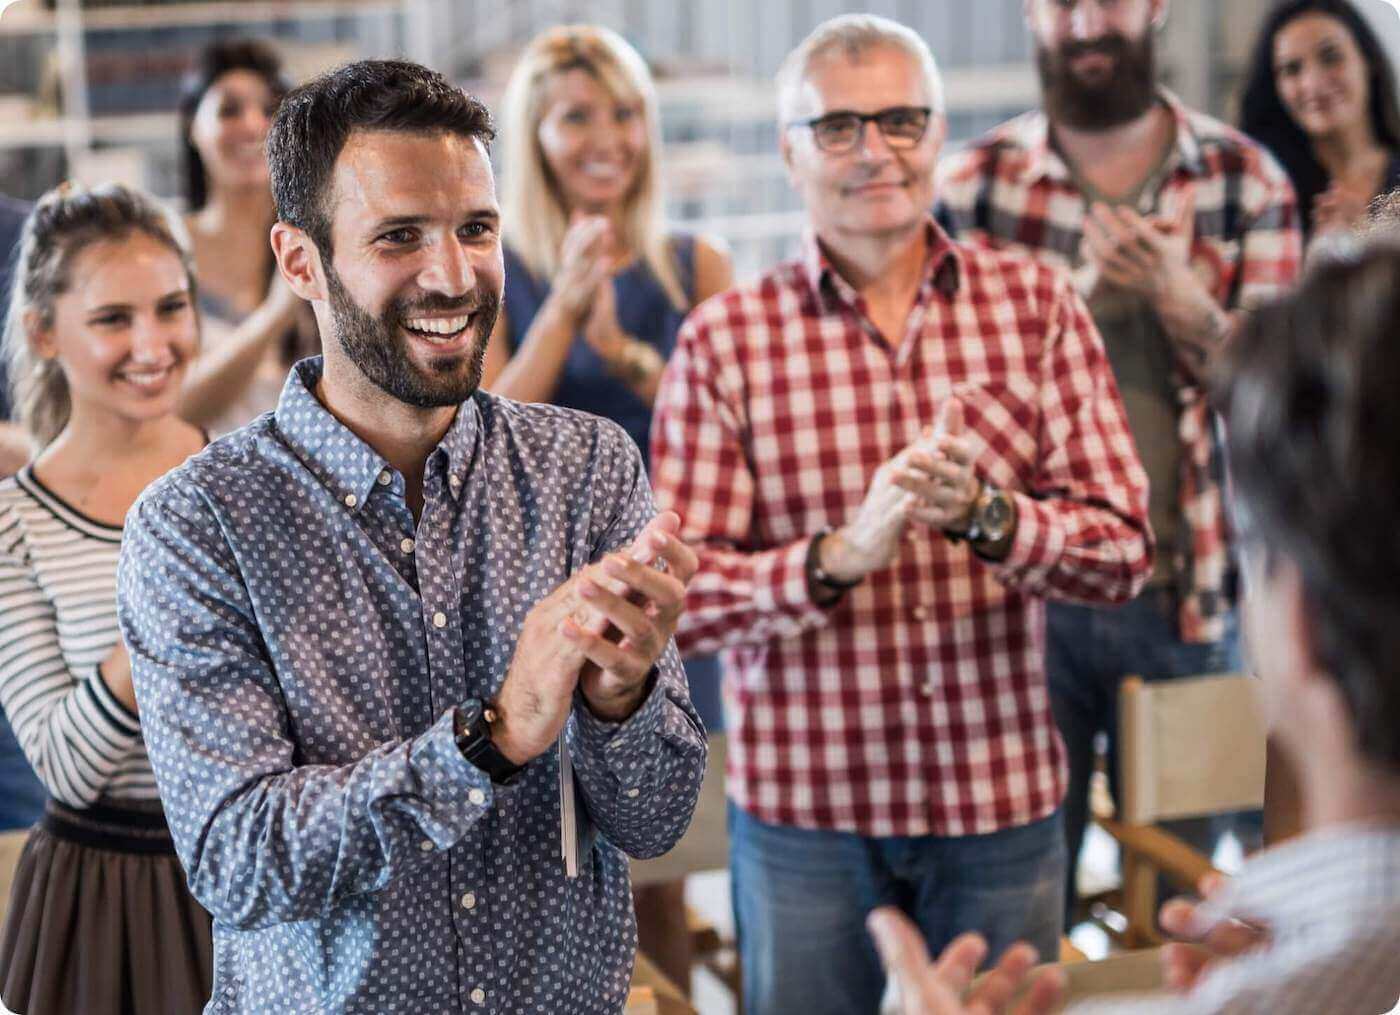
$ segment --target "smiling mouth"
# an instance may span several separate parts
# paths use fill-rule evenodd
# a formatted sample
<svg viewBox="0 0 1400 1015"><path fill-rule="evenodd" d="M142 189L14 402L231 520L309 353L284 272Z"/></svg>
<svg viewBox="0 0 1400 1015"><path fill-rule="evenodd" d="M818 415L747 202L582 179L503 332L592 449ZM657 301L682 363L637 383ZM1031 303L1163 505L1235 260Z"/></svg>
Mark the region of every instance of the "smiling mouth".
<svg viewBox="0 0 1400 1015"><path fill-rule="evenodd" d="M476 317L476 312L449 318L410 318L402 322L403 327L414 335L434 344L447 345L459 338L468 328Z"/></svg>
<svg viewBox="0 0 1400 1015"><path fill-rule="evenodd" d="M133 370L122 371L117 374L118 379L140 388L156 388L162 386L168 379L175 369L175 364L172 363L164 367L139 371Z"/></svg>

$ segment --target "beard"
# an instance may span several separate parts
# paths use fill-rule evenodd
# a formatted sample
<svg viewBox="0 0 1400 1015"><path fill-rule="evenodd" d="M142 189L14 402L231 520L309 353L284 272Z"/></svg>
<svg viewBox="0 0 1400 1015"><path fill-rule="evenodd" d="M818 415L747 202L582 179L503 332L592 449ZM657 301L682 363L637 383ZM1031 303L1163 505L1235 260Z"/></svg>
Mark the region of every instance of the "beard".
<svg viewBox="0 0 1400 1015"><path fill-rule="evenodd" d="M1120 34L1111 34L1095 41L1066 43L1053 50L1037 44L1036 59L1045 107L1052 121L1079 130L1104 130L1128 123L1145 113L1156 100L1154 39L1149 29L1140 40L1132 41ZM1071 65L1073 59L1085 53L1097 53L1111 57L1115 63L1112 72L1096 80L1086 81L1077 75Z"/></svg>
<svg viewBox="0 0 1400 1015"><path fill-rule="evenodd" d="M327 267L329 305L336 337L346 356L374 386L401 402L417 408L428 409L459 405L471 397L480 385L487 343L499 311L499 297L493 292L480 290L467 300L430 295L415 300L394 300L378 318L363 309L344 287L333 267ZM430 359L428 371L421 369L411 360L402 327L406 320L432 313L472 314L475 339L466 353L447 353Z"/></svg>

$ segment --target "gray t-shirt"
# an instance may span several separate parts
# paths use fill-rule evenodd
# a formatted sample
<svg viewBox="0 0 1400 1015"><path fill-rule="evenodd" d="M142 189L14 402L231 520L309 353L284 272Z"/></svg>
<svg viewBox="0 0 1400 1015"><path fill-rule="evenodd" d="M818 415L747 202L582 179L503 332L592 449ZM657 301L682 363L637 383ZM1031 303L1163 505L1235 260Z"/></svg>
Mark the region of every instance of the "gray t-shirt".
<svg viewBox="0 0 1400 1015"><path fill-rule="evenodd" d="M1105 344L1140 457L1150 479L1149 518L1156 537L1158 551L1149 585L1167 585L1172 581L1172 551L1180 525L1179 490L1182 445L1177 433L1180 410L1173 378L1173 354L1170 340L1156 312L1144 297L1102 282L1086 301ZM1159 215L1158 198L1175 146L1168 146L1166 155L1135 193L1121 198L1107 198L1082 179L1075 180L1089 202L1132 206L1142 215Z"/></svg>

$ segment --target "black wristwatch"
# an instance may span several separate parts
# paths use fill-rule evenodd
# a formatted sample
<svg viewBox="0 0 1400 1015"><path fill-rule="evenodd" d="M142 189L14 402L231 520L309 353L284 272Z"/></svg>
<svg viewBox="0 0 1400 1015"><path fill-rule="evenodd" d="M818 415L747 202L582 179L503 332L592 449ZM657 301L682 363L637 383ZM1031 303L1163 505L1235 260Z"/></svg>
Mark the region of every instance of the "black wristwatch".
<svg viewBox="0 0 1400 1015"><path fill-rule="evenodd" d="M524 768L509 761L491 740L491 723L496 717L492 709L480 699L469 699L459 708L455 733L457 746L465 759L486 773L496 785L506 785L513 781Z"/></svg>
<svg viewBox="0 0 1400 1015"><path fill-rule="evenodd" d="M996 544L1007 537L1014 517L1014 509L1010 496L1006 493L989 484L983 483L970 514L968 526L963 532L945 530L945 536L951 542L956 543L965 540L973 544Z"/></svg>

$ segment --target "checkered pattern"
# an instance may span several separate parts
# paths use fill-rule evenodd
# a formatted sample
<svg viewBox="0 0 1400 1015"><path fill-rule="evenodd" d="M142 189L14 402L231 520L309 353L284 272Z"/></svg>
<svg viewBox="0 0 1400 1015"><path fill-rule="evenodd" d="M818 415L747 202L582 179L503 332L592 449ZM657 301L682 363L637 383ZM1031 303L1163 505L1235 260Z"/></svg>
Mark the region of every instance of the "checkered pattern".
<svg viewBox="0 0 1400 1015"><path fill-rule="evenodd" d="M651 439L658 500L679 511L702 560L678 639L688 653L724 652L729 728L729 793L761 821L879 835L984 834L1044 817L1057 807L1063 792L1062 749L1049 709L1044 673L1043 595L1109 604L1131 598L1151 571L1146 486L1104 350L1084 305L1063 276L1030 260L958 247L930 219L928 268L901 342L893 346L878 334L859 295L832 269L810 237L806 257L703 304L688 319L661 384ZM878 466L917 438L943 401L956 394L978 445L977 470L984 479L1014 494L1021 520L1007 561L992 566L929 528L912 527L898 557L828 610L813 604L803 567L812 534L852 519Z"/></svg>
<svg viewBox="0 0 1400 1015"><path fill-rule="evenodd" d="M1221 122L1185 108L1165 91L1161 97L1177 118L1176 146L1159 189L1142 195L1142 211L1153 212L1177 208L1190 190L1196 199L1192 264L1223 308L1233 311L1271 297L1293 282L1301 262L1301 238L1294 194L1285 174L1263 149ZM1045 113L1032 112L1002 125L942 163L938 170L939 220L961 241L980 247L1028 251L1047 264L1072 272L1082 290L1093 275L1080 254L1083 223L1090 205L1050 142ZM1177 434L1183 448L1179 492L1182 520L1176 545L1169 547L1180 605L1179 624L1181 640L1196 643L1219 641L1237 594L1236 565L1230 547L1224 492L1223 449L1212 423L1204 387L1191 371L1179 366L1173 379L1181 407Z"/></svg>

